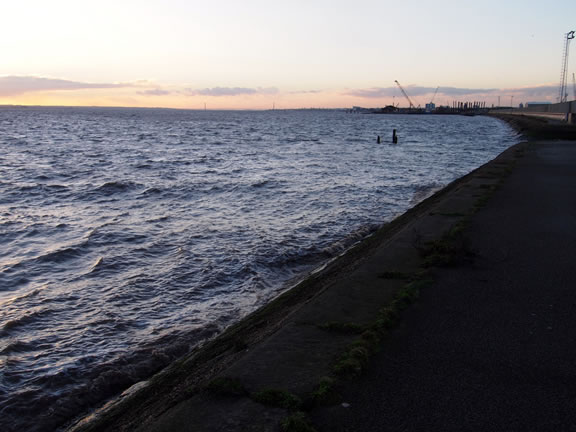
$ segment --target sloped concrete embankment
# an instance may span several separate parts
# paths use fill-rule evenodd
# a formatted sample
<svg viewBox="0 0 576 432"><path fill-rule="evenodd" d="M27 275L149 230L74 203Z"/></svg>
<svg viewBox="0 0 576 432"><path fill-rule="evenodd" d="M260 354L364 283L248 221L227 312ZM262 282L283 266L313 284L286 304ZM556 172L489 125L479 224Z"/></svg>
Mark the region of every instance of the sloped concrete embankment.
<svg viewBox="0 0 576 432"><path fill-rule="evenodd" d="M337 396L340 384L361 374L371 355L398 320L403 310L434 275L434 265L450 265L452 261L466 259L466 246L459 234L470 216L475 213L509 173L527 144L519 144L504 152L494 160L456 181L395 220L333 262L269 304L229 329L220 337L168 368L140 389L119 399L112 405L75 425L70 431L249 431L308 430L307 412L320 404L340 403Z"/></svg>

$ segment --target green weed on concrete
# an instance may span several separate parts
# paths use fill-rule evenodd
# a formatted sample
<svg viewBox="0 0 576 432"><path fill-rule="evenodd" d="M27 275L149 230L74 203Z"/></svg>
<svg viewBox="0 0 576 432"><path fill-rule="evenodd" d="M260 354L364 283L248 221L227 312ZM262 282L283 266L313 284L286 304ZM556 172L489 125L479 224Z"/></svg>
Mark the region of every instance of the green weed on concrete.
<svg viewBox="0 0 576 432"><path fill-rule="evenodd" d="M454 266L469 261L470 257L473 255L464 236L464 232L469 223L467 219L463 219L457 223L438 240L427 243L424 247L420 248L420 253L423 258L423 266L427 268L430 267L443 267Z"/></svg>
<svg viewBox="0 0 576 432"><path fill-rule="evenodd" d="M431 283L431 279L419 279L411 282L405 285L396 295L391 303L379 311L377 319L370 325L368 329L361 334L360 338L353 342L334 365L332 371L336 377L349 378L358 376L364 372L373 353L378 350L380 344L387 331L394 327L398 322L400 317L400 313L404 310L418 298L421 289Z"/></svg>
<svg viewBox="0 0 576 432"><path fill-rule="evenodd" d="M329 404L334 401L336 394L335 390L336 382L334 378L325 376L320 379L318 384L314 390L309 396L306 405L310 406L323 405Z"/></svg>
<svg viewBox="0 0 576 432"><path fill-rule="evenodd" d="M277 407L291 410L295 410L300 408L302 404L302 400L297 396L284 390L278 389L267 389L252 394L251 397L254 401L264 405Z"/></svg>
<svg viewBox="0 0 576 432"><path fill-rule="evenodd" d="M283 432L317 432L317 430L312 426L310 421L307 417L305 413L301 412L297 412L288 417L281 422L281 428Z"/></svg>

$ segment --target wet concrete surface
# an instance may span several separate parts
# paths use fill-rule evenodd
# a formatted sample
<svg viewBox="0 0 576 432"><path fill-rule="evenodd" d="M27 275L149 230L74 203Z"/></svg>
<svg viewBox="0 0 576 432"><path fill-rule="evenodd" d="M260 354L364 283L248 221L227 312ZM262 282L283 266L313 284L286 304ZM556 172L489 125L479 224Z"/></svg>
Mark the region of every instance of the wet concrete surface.
<svg viewBox="0 0 576 432"><path fill-rule="evenodd" d="M576 142L572 141L531 142L511 173L484 208L473 216L466 233L474 258L472 262L458 267L441 269L436 272L436 282L421 293L420 299L404 314L401 325L388 338L364 375L345 384L340 391L341 401L347 404L317 409L309 415L319 431L576 431Z"/></svg>

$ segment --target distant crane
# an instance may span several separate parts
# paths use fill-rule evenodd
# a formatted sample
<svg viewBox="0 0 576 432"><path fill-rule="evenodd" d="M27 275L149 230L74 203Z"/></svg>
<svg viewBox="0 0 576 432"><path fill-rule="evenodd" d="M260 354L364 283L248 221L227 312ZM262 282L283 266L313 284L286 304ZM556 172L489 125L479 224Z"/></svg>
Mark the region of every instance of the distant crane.
<svg viewBox="0 0 576 432"><path fill-rule="evenodd" d="M397 84L405 98L408 100L409 104L409 108L416 108L407 94L401 85L396 79L395 82Z"/></svg>
<svg viewBox="0 0 576 432"><path fill-rule="evenodd" d="M436 89L432 98L430 101L430 105L434 103L433 102L439 89L439 85Z"/></svg>
<svg viewBox="0 0 576 432"><path fill-rule="evenodd" d="M575 38L575 31L569 31L565 36L564 50L563 52L561 74L559 94L559 102L562 103L567 101L568 94L567 89L567 72L568 66L569 48L571 40Z"/></svg>

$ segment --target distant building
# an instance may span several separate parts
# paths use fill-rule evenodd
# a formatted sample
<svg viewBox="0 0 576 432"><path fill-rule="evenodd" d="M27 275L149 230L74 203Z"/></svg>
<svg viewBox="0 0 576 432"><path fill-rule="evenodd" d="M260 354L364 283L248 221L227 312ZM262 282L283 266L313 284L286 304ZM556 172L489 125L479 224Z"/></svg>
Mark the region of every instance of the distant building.
<svg viewBox="0 0 576 432"><path fill-rule="evenodd" d="M425 110L426 112L430 112L434 111L436 107L434 103L429 103L425 104Z"/></svg>
<svg viewBox="0 0 576 432"><path fill-rule="evenodd" d="M357 106L353 106L352 108L352 112L361 113L370 112L374 109L370 108L366 108Z"/></svg>
<svg viewBox="0 0 576 432"><path fill-rule="evenodd" d="M550 102L528 102L527 101L526 106L537 105L549 105L552 103Z"/></svg>
<svg viewBox="0 0 576 432"><path fill-rule="evenodd" d="M383 113L394 113L398 112L398 108L392 105L387 105L386 107L382 108L380 112Z"/></svg>

